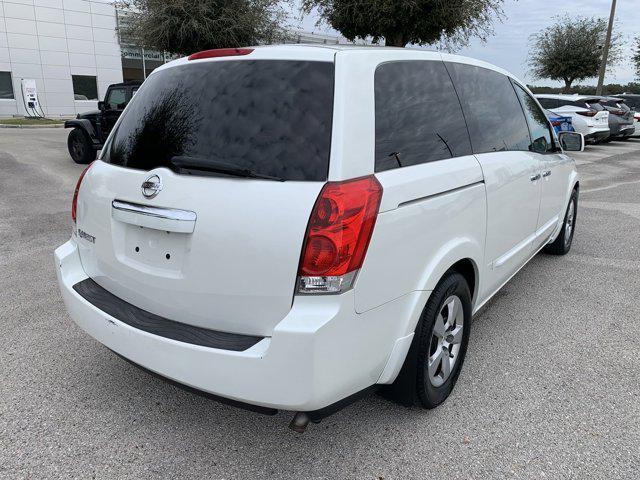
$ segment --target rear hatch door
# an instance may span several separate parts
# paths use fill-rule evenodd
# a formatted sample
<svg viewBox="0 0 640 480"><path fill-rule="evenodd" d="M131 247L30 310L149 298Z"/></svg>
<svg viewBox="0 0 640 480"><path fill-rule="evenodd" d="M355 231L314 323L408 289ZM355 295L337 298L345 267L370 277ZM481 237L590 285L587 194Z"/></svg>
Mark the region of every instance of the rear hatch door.
<svg viewBox="0 0 640 480"><path fill-rule="evenodd" d="M80 234L81 260L86 273L107 290L136 306L166 318L215 330L267 336L291 308L302 245L310 212L328 174L333 104L334 71L332 62L292 60L251 60L249 55L241 60L200 60L160 70L149 77L127 107L104 148L102 158L88 171L79 194L77 227Z"/></svg>

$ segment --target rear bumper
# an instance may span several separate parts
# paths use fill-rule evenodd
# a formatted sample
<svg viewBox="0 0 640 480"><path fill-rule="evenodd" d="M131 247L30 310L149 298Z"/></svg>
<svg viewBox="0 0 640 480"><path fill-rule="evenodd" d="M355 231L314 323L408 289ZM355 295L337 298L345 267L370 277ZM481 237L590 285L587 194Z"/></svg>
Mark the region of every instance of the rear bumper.
<svg viewBox="0 0 640 480"><path fill-rule="evenodd" d="M624 138L632 136L636 133L636 129L634 125L627 125L629 126L625 126L621 127L620 132L619 130L618 138Z"/></svg>
<svg viewBox="0 0 640 480"><path fill-rule="evenodd" d="M585 140L596 141L603 140L609 137L610 135L610 131L608 128L604 129L596 130L594 127L589 134L585 135Z"/></svg>
<svg viewBox="0 0 640 480"><path fill-rule="evenodd" d="M58 280L63 299L71 318L91 336L118 354L151 371L178 383L230 400L271 408L300 411L312 411L324 408L382 381L386 383L393 380L403 362L411 340L413 329L429 292L414 292L362 314L355 313L353 290L342 295L316 297L310 296L296 297L290 312L275 328L271 337L265 337L244 351L232 351L186 343L138 329L99 309L76 292L73 287L86 278L74 239L56 249L55 257Z"/></svg>

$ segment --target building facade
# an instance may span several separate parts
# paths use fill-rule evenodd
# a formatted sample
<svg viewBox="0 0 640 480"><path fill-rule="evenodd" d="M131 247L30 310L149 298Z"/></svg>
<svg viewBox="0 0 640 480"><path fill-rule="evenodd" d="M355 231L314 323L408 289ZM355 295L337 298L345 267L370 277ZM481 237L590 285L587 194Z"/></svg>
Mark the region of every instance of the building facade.
<svg viewBox="0 0 640 480"><path fill-rule="evenodd" d="M35 80L38 100L42 111L49 117L71 116L81 112L96 108L98 99L103 97L109 84L123 81L121 53L116 31L116 10L108 0L0 0L0 116L23 116L27 111L22 92L22 79Z"/></svg>
<svg viewBox="0 0 640 480"><path fill-rule="evenodd" d="M0 0L0 117L33 115L34 109L28 107L34 84L39 105L36 113L50 118L74 116L78 113L96 109L98 100L103 99L109 85L128 80L144 80L152 70L175 57L167 53L140 48L127 39L118 37L118 26L126 22L131 13L116 9L112 0ZM344 38L301 31L291 31L285 43L314 43L331 44L348 43Z"/></svg>

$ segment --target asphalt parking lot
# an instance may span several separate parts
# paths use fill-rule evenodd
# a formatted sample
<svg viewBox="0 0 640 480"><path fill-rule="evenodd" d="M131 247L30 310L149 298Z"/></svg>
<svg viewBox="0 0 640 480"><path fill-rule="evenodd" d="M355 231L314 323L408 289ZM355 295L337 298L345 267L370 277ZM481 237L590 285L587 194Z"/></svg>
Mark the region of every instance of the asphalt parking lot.
<svg viewBox="0 0 640 480"><path fill-rule="evenodd" d="M286 429L290 413L268 417L222 405L182 391L132 367L82 332L68 317L56 286L52 251L69 238L71 193L82 167L72 163L66 151L66 131L61 129L5 130L0 130L0 366L0 478L354 478L361 479L432 478L631 479L640 476L640 139L588 147L588 151L575 155L582 178L577 230L572 250L566 257L537 256L476 316L464 369L449 401L433 411L407 409L371 395L298 435Z"/></svg>

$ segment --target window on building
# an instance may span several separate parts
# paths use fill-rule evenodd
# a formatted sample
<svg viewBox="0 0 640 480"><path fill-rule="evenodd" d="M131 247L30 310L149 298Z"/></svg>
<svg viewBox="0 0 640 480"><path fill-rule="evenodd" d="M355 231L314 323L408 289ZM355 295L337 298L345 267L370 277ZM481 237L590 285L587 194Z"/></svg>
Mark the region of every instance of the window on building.
<svg viewBox="0 0 640 480"><path fill-rule="evenodd" d="M72 75L72 80L75 100L98 100L97 81L95 76Z"/></svg>
<svg viewBox="0 0 640 480"><path fill-rule="evenodd" d="M530 144L529 129L520 102L508 77L492 70L480 67L452 62L446 64L460 98L469 130L473 152L477 154L501 151L528 151Z"/></svg>
<svg viewBox="0 0 640 480"><path fill-rule="evenodd" d="M14 95L12 83L11 72L0 72L0 99L14 99Z"/></svg>
<svg viewBox="0 0 640 480"><path fill-rule="evenodd" d="M467 130L459 101L450 78L443 63L439 61L402 61L385 63L378 67L375 74L375 119L376 143L375 166L376 172L471 154L471 148Z"/></svg>

